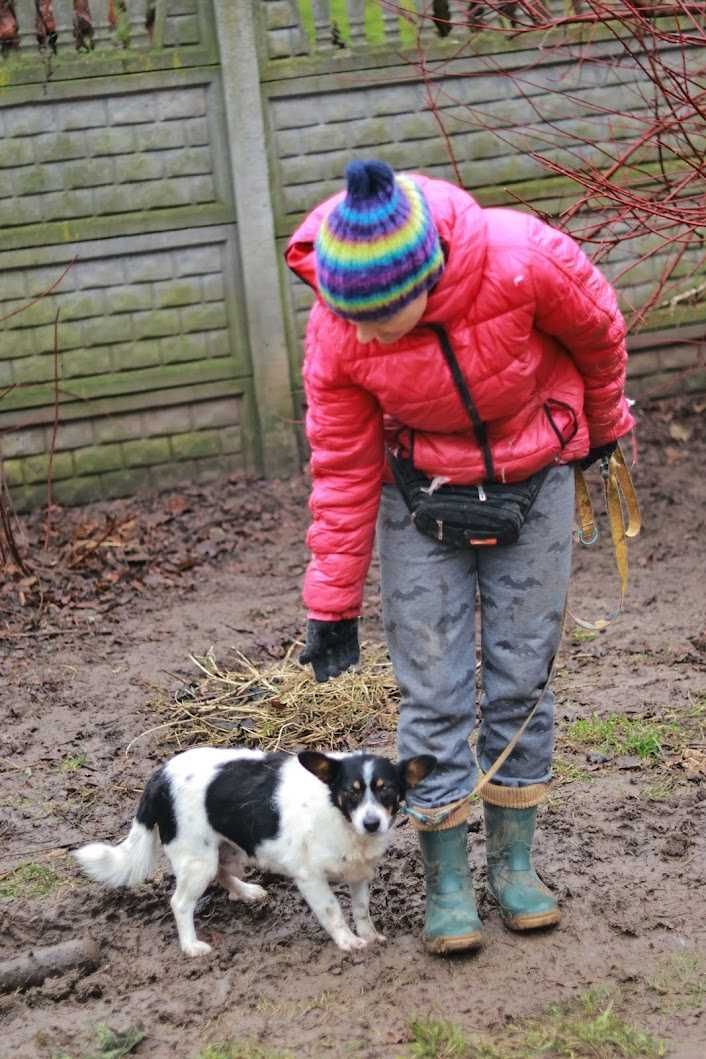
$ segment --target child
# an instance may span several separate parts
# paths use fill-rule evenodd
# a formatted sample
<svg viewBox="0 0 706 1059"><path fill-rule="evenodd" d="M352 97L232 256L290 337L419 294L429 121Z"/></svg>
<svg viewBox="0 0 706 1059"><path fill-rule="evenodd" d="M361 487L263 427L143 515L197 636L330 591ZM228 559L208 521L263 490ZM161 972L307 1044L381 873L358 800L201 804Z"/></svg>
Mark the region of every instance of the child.
<svg viewBox="0 0 706 1059"><path fill-rule="evenodd" d="M382 161L350 163L346 190L318 206L292 235L286 262L318 294L308 322L304 374L313 483L308 543L312 553L303 591L309 619L303 662L311 662L320 682L358 662L358 617L377 524L385 632L400 691L399 755L432 753L440 764L415 790L408 807L419 834L427 881L426 947L439 953L479 947L481 934L466 849L468 796L477 778L468 740L475 723L475 597L480 596L483 693L478 748L479 767L487 772L541 697L536 713L492 782L483 787L490 887L508 927L527 930L559 923L558 903L533 870L531 856L536 812L551 776L554 699L545 686L558 645L569 578L574 499L571 463L608 455L633 423L624 394L626 358L624 324L611 286L570 237L517 210L480 208L468 193L444 181L395 172ZM419 533L386 467L386 447L412 459L415 467L437 484L516 483L547 472L515 544L456 548ZM451 347L471 403L465 407L442 347Z"/></svg>

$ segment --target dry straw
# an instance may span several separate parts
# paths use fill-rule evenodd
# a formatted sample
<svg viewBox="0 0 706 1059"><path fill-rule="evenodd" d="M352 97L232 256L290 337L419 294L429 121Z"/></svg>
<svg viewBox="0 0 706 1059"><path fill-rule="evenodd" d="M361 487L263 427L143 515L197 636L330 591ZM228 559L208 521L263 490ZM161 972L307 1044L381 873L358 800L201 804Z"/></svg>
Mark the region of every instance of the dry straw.
<svg viewBox="0 0 706 1059"><path fill-rule="evenodd" d="M268 750L313 747L321 749L344 749L362 745L377 732L395 730L398 708L398 693L387 651L382 645L364 644L359 667L323 684L317 684L310 673L294 660L300 645L292 645L283 660L259 665L238 651L234 668L222 671L211 651L204 657L189 656L202 675L197 684L155 704L169 718L158 729L166 740L181 747L200 745L242 745Z"/></svg>

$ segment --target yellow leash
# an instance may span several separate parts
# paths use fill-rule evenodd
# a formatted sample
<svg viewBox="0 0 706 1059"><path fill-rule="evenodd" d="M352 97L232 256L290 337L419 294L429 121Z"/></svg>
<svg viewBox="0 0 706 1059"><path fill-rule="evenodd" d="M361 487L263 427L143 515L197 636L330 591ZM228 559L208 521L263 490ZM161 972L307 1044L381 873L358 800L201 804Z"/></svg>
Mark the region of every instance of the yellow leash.
<svg viewBox="0 0 706 1059"><path fill-rule="evenodd" d="M608 460L603 462L601 469L604 494L616 564L620 581L620 598L617 610L607 618L591 622L580 619L571 613L572 620L582 628L597 631L604 629L619 616L622 611L628 583L628 564L627 539L637 536L641 528L641 516L638 502L632 479L621 450L618 445ZM580 543L591 546L598 539L598 532L591 501L583 472L579 465L575 464L576 505L578 526L577 536Z"/></svg>

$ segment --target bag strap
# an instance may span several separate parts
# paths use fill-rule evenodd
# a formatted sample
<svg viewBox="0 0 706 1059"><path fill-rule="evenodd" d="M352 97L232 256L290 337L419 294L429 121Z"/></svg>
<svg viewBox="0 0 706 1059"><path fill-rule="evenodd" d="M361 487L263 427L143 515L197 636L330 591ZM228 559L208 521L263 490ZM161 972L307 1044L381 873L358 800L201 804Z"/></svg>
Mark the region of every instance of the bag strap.
<svg viewBox="0 0 706 1059"><path fill-rule="evenodd" d="M430 322L424 325L434 332L436 336L452 377L453 381L470 422L477 441L482 451L485 467L487 481L495 481L495 471L492 458L492 454L488 443L486 426L480 417L459 365L445 329L442 325Z"/></svg>

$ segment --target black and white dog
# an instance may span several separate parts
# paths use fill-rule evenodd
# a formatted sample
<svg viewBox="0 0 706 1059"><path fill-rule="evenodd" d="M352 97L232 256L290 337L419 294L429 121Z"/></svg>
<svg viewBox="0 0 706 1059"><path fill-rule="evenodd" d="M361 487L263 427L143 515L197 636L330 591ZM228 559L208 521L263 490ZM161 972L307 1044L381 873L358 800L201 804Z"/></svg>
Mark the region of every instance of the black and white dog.
<svg viewBox="0 0 706 1059"><path fill-rule="evenodd" d="M268 896L263 887L240 880L245 863L293 878L317 918L339 948L347 952L384 939L375 929L369 914L369 883L388 842L392 821L407 790L425 777L437 765L434 756L422 755L394 764L389 759L362 752L335 755L303 750L298 756L249 750L198 748L177 755L153 774L145 788L128 836L118 846L92 842L73 853L87 876L112 887L135 886L149 877L156 867L161 843L174 871L177 886L171 900L182 951L191 957L206 954L212 947L195 936L194 906L211 882L217 879L227 890L231 899L254 903ZM355 934L348 926L328 880L350 883Z"/></svg>

